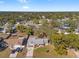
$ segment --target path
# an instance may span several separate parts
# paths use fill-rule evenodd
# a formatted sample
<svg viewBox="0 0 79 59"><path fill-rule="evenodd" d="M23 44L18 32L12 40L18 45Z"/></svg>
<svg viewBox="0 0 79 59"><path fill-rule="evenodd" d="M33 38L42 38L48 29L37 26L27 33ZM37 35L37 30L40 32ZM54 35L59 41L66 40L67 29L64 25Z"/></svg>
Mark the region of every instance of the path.
<svg viewBox="0 0 79 59"><path fill-rule="evenodd" d="M27 49L26 58L32 58L33 57L34 45L32 41L30 41L36 38L34 37L30 37L28 41L27 42L27 48L26 46Z"/></svg>
<svg viewBox="0 0 79 59"><path fill-rule="evenodd" d="M27 48L27 52L26 57L28 58L32 58L33 56L34 46L32 45L33 46L28 46Z"/></svg>

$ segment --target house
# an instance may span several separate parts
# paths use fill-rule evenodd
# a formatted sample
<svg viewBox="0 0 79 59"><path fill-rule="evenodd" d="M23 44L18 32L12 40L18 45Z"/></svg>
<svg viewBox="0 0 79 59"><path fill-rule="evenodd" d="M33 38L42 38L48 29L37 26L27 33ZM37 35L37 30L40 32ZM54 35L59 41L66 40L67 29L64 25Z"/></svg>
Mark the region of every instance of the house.
<svg viewBox="0 0 79 59"><path fill-rule="evenodd" d="M12 27L12 32L10 33L14 34L18 31L16 29L16 25L15 23Z"/></svg>
<svg viewBox="0 0 79 59"><path fill-rule="evenodd" d="M8 45L1 36L0 39L0 51L2 51L8 47Z"/></svg>
<svg viewBox="0 0 79 59"><path fill-rule="evenodd" d="M62 29L69 29L70 27L68 23L63 23L68 20L70 19L67 17L66 17L62 19L57 19L59 23L60 22L62 25L59 27Z"/></svg>
<svg viewBox="0 0 79 59"><path fill-rule="evenodd" d="M33 26L34 25L33 21L28 21L23 25L28 26Z"/></svg>
<svg viewBox="0 0 79 59"><path fill-rule="evenodd" d="M79 29L75 29L74 33L77 34L79 34Z"/></svg>
<svg viewBox="0 0 79 59"><path fill-rule="evenodd" d="M0 32L3 32L4 30L4 28L0 28Z"/></svg>
<svg viewBox="0 0 79 59"><path fill-rule="evenodd" d="M47 17L43 16L42 15L42 19L45 19Z"/></svg>
<svg viewBox="0 0 79 59"><path fill-rule="evenodd" d="M46 19L48 22L49 23L53 20L51 19Z"/></svg>
<svg viewBox="0 0 79 59"><path fill-rule="evenodd" d="M63 24L62 28L65 29L69 29L69 27L70 29L69 24Z"/></svg>
<svg viewBox="0 0 79 59"><path fill-rule="evenodd" d="M65 32L64 34L66 35L71 33Z"/></svg>
<svg viewBox="0 0 79 59"><path fill-rule="evenodd" d="M0 27L0 32L5 33L6 33L9 27L9 23L5 23L4 25Z"/></svg>
<svg viewBox="0 0 79 59"><path fill-rule="evenodd" d="M8 29L9 25L9 23L6 23L3 27L4 29L4 33L6 33Z"/></svg>
<svg viewBox="0 0 79 59"><path fill-rule="evenodd" d="M36 39L34 43L34 45L48 45L48 39L44 38L45 39L38 38L40 39Z"/></svg>
<svg viewBox="0 0 79 59"><path fill-rule="evenodd" d="M29 44L38 45L48 45L48 39L46 38L37 38L33 37L28 39L28 43L26 44L31 45Z"/></svg>
<svg viewBox="0 0 79 59"><path fill-rule="evenodd" d="M5 26L6 24L2 26L0 26L0 32L2 33L6 33L6 27L8 26Z"/></svg>

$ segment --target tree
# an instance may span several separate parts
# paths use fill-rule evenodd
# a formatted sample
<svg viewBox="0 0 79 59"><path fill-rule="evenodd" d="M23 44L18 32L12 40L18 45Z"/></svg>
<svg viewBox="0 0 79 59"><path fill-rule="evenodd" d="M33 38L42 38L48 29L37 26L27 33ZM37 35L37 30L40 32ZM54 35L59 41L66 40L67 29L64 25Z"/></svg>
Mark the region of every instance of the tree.
<svg viewBox="0 0 79 59"><path fill-rule="evenodd" d="M23 33L30 34L32 35L33 33L33 29L30 27L25 26L20 24L20 25L17 26L17 30L18 30Z"/></svg>
<svg viewBox="0 0 79 59"><path fill-rule="evenodd" d="M17 22L14 20L9 20L9 22L12 26L13 25Z"/></svg>
<svg viewBox="0 0 79 59"><path fill-rule="evenodd" d="M17 26L17 30L21 31L19 32L24 32L25 28L26 30L25 26L20 24L20 25Z"/></svg>
<svg viewBox="0 0 79 59"><path fill-rule="evenodd" d="M66 35L62 34L53 34L52 37L52 41L55 47L55 50L57 53L62 55L63 54L67 54L67 48L70 48L77 49L78 51L79 47L79 42L78 42L79 40L79 36L75 34L70 34Z"/></svg>
<svg viewBox="0 0 79 59"><path fill-rule="evenodd" d="M65 42L68 48L72 48L76 49L77 48L78 50L79 46L79 41L78 43L79 39L79 36L75 34L67 34L69 35L65 35L63 38L64 41L65 39Z"/></svg>
<svg viewBox="0 0 79 59"><path fill-rule="evenodd" d="M63 35L59 34L53 34L52 37L52 41L55 47L55 51L60 55L65 55L63 54L67 55L67 51L65 41L63 39Z"/></svg>
<svg viewBox="0 0 79 59"><path fill-rule="evenodd" d="M33 21L35 24L39 24L39 19L33 19Z"/></svg>
<svg viewBox="0 0 79 59"><path fill-rule="evenodd" d="M76 20L68 19L70 20L65 21L64 24L68 24L70 28L67 29L68 32L72 32L75 31L76 27L77 29L77 25Z"/></svg>
<svg viewBox="0 0 79 59"><path fill-rule="evenodd" d="M58 27L59 28L61 24L59 24L61 23L56 20L52 20L50 23L52 27L53 28Z"/></svg>

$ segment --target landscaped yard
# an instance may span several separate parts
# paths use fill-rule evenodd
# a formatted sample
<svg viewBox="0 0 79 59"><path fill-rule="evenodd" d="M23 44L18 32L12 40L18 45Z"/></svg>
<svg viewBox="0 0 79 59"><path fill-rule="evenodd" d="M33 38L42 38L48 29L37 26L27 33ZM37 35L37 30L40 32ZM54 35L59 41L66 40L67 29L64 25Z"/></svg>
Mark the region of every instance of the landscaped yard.
<svg viewBox="0 0 79 59"><path fill-rule="evenodd" d="M69 57L73 57L75 56L65 55L57 55L56 51L54 51L54 49L53 45L49 45L47 46L35 49L34 52L34 58L55 58L62 57L60 58L67 57L65 58Z"/></svg>

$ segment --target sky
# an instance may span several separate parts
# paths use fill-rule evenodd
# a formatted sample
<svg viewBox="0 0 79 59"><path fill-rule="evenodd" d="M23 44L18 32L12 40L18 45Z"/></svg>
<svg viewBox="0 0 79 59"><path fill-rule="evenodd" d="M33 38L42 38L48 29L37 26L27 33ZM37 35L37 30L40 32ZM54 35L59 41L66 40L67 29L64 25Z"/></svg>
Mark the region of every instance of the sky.
<svg viewBox="0 0 79 59"><path fill-rule="evenodd" d="M0 11L79 11L79 0L0 0Z"/></svg>

